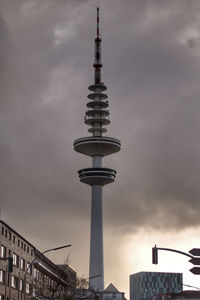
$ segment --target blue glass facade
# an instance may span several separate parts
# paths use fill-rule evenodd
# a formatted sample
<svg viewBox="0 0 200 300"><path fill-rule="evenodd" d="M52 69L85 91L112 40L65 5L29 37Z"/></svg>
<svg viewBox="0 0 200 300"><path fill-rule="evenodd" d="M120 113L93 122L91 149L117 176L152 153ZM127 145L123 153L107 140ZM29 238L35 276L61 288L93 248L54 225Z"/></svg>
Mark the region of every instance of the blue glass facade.
<svg viewBox="0 0 200 300"><path fill-rule="evenodd" d="M182 273L174 273L154 272L141 272L134 274L130 275L130 300L150 300L154 296L165 294L171 292L178 292L182 291L182 284L183 282Z"/></svg>

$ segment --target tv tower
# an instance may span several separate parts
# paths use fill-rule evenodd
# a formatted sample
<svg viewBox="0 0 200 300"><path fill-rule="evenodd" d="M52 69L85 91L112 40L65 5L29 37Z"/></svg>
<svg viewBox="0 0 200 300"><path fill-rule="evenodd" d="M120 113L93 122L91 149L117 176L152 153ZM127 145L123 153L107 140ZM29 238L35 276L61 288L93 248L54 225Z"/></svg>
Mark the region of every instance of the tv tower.
<svg viewBox="0 0 200 300"><path fill-rule="evenodd" d="M89 288L98 291L104 291L104 274L103 251L103 224L102 201L102 189L104 185L114 182L116 175L116 171L108 168L102 167L102 157L118 152L121 148L121 144L119 140L111 137L103 136L103 134L107 132L106 126L110 124L109 115L107 95L103 93L107 88L101 80L101 70L102 66L101 59L101 36L99 32L99 8L97 8L97 31L95 41L95 60L93 65L94 69L94 83L87 88L92 92L87 96L89 100L87 104L88 111L87 109L85 116L85 123L91 127L87 131L93 135L77 139L74 142L74 150L85 155L92 157L92 167L79 170L78 172L80 181L91 186L91 224L90 247Z"/></svg>

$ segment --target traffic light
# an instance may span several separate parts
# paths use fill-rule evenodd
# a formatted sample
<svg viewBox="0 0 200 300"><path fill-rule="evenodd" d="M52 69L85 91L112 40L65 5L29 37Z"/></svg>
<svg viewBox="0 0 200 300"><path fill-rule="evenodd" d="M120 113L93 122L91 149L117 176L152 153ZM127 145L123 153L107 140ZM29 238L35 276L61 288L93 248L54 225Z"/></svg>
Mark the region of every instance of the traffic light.
<svg viewBox="0 0 200 300"><path fill-rule="evenodd" d="M156 246L152 248L152 264L158 264L158 250Z"/></svg>
<svg viewBox="0 0 200 300"><path fill-rule="evenodd" d="M13 272L13 257L8 257L8 272Z"/></svg>

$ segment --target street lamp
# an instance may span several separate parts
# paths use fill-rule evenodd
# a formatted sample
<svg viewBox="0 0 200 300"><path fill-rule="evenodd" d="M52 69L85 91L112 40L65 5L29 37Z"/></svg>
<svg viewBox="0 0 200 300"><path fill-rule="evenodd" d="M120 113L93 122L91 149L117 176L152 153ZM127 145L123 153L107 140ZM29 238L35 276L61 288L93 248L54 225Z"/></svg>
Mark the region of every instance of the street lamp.
<svg viewBox="0 0 200 300"><path fill-rule="evenodd" d="M42 255L52 251L55 251L69 247L73 246L70 244L69 244L67 245L62 246L49 249L44 251L40 253L37 253L39 254L35 257L34 258L26 269L24 276L24 300L26 300L26 277L27 273L32 266L35 261Z"/></svg>
<svg viewBox="0 0 200 300"><path fill-rule="evenodd" d="M185 284L181 284L184 286L195 288L195 289L200 290L200 288L193 286Z"/></svg>
<svg viewBox="0 0 200 300"><path fill-rule="evenodd" d="M70 244L68 245L62 246L50 249L44 251L40 254L44 254L48 252L55 251L65 248L73 246Z"/></svg>

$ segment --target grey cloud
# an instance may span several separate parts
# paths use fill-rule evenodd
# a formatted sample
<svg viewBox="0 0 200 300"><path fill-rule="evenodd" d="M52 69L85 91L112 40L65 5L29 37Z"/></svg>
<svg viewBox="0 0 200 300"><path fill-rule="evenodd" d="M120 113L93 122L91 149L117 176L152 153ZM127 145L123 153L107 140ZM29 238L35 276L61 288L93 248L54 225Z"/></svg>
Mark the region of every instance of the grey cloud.
<svg viewBox="0 0 200 300"><path fill-rule="evenodd" d="M104 196L105 224L109 231L116 227L123 232L132 232L144 226L168 230L199 225L197 214L199 207L199 108L199 55L193 49L199 46L196 41L195 47L182 42L183 33L199 30L199 2L175 1L162 3L158 1L125 1L101 1L101 23L103 42L102 48L103 58L103 78L108 86L112 124L108 130L110 136L119 137L122 141L122 151L115 156L106 158L104 164L114 168L118 171L116 183L105 188ZM96 3L92 1L55 1L29 1L0 1L1 9L1 39L5 47L1 47L0 59L2 63L1 74L0 133L1 181L1 206L5 214L19 227L23 216L26 216L26 231L31 233L34 240L40 243L45 233L50 240L54 232L61 237L65 234L76 243L78 238L69 224L84 224L83 230L88 230L90 205L90 189L78 182L77 170L91 165L90 159L73 152L73 140L87 134L83 119L86 108L87 86L93 81L93 40L95 32L95 11ZM47 229L39 230L42 224L48 225ZM186 41L191 44L190 37L186 37Z"/></svg>

